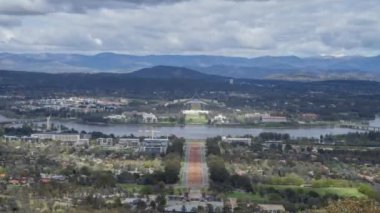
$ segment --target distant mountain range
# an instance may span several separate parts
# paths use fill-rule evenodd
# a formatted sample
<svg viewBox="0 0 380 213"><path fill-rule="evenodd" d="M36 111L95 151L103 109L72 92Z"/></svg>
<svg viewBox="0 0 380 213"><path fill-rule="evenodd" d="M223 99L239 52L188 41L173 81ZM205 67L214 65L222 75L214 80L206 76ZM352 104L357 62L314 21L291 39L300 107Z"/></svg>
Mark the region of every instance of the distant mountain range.
<svg viewBox="0 0 380 213"><path fill-rule="evenodd" d="M88 73L103 72L129 73L137 70L161 65L182 67L198 71L207 74L238 78L261 79L305 80L357 79L366 80L380 80L380 56L370 57L318 57L302 58L294 56L284 56L274 57L270 56L253 58L216 56L193 55L195 56L172 55L158 55L140 56L109 53L104 53L93 55L67 54L20 54L0 53L0 69L5 70L16 70L42 72L56 73L69 72L86 72Z"/></svg>

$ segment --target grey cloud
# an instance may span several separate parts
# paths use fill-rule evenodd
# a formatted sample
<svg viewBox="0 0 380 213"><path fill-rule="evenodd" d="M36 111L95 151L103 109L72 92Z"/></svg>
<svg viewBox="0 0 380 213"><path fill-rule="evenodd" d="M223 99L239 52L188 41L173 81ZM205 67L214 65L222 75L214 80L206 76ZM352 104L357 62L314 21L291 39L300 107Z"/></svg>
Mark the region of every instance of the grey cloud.
<svg viewBox="0 0 380 213"><path fill-rule="evenodd" d="M16 0L18 1L10 0L2 0L0 6L0 14L3 15L40 15L46 13L49 9L47 6L46 2L43 0Z"/></svg>
<svg viewBox="0 0 380 213"><path fill-rule="evenodd" d="M89 10L106 8L111 9L129 7L135 7L143 5L152 5L169 4L173 4L188 0L2 0L0 7L0 14L7 15L21 16L28 15L42 15L50 13L58 12L73 13L84 13Z"/></svg>
<svg viewBox="0 0 380 213"><path fill-rule="evenodd" d="M380 54L380 13L380 5L376 4L377 0L360 1L352 0L312 0L308 1L298 0L271 0L267 1L255 0L147 0L111 0L107 1L95 0L33 0L36 4L27 4L32 0L17 0L24 3L24 7L9 3L7 9L20 10L39 11L45 15L19 17L22 21L22 25L18 25L15 18L13 24L18 27L12 27L11 20L5 20L2 28L0 19L0 40L5 51L74 52L90 52L113 51L135 54L204 54L238 55L250 56L267 55L287 55L291 54L304 56L315 55L333 55ZM0 11L6 8L2 2L0 6ZM0 0L12 3L15 0Z"/></svg>
<svg viewBox="0 0 380 213"><path fill-rule="evenodd" d="M0 27L12 28L17 26L21 26L22 23L20 19L3 16L0 16Z"/></svg>

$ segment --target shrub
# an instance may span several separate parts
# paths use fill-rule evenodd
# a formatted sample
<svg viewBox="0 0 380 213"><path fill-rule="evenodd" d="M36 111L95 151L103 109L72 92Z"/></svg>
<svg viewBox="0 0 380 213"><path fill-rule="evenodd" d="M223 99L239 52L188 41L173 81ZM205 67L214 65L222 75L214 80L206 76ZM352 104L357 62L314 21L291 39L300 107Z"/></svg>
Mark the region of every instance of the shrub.
<svg viewBox="0 0 380 213"><path fill-rule="evenodd" d="M376 198L377 194L376 192L370 185L366 184L361 184L358 189L358 191L366 195L370 198Z"/></svg>
<svg viewBox="0 0 380 213"><path fill-rule="evenodd" d="M291 174L284 177L273 177L271 180L271 184L278 185L295 185L299 186L303 184L304 182L303 178L295 174Z"/></svg>

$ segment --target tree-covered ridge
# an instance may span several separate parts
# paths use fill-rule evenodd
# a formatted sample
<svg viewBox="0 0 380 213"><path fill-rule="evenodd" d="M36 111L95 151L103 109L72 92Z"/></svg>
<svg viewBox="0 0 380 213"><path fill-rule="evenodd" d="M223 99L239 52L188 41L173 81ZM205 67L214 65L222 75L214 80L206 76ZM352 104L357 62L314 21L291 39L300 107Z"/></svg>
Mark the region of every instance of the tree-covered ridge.
<svg viewBox="0 0 380 213"><path fill-rule="evenodd" d="M129 74L103 73L92 74L86 73L68 73L58 74L23 72L6 71L0 71L0 95L19 95L31 98L66 96L73 95L126 97L132 98L169 100L193 97L196 92L203 98L212 99L224 103L230 108L253 107L258 109L284 112L289 115L297 113L317 113L321 120L346 120L374 118L375 114L380 112L380 83L371 81L332 81L310 82L298 82L263 80L235 79L232 83L227 79L206 75L200 78L172 78L170 74L167 78L159 78L133 77Z"/></svg>

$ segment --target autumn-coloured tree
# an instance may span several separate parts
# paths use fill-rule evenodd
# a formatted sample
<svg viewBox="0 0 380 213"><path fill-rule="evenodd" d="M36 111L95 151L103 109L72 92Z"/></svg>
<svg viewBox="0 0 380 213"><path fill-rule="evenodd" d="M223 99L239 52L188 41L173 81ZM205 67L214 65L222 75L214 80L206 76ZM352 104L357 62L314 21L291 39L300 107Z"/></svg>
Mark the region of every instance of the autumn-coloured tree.
<svg viewBox="0 0 380 213"><path fill-rule="evenodd" d="M345 200L340 200L335 202L331 202L324 210L323 212L330 213L369 213L380 212L380 208L379 203L376 202L372 200L364 199L343 199Z"/></svg>

